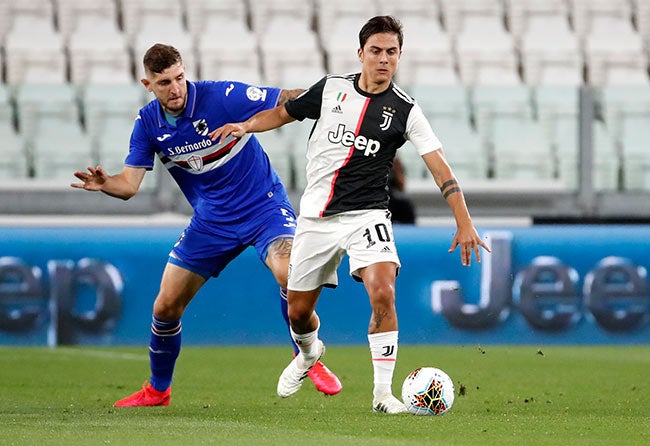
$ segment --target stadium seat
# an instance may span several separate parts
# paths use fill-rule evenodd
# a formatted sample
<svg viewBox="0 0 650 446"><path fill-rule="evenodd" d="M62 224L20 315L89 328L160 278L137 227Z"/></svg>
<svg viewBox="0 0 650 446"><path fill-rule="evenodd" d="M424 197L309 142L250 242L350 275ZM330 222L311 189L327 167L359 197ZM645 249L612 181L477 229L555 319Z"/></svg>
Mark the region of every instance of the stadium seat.
<svg viewBox="0 0 650 446"><path fill-rule="evenodd" d="M331 31L324 37L322 29L320 32L322 45L327 56L328 64L328 72L338 74L361 71L361 64L358 57L359 42L358 37L358 32L367 19L359 17L343 17L336 21L332 26Z"/></svg>
<svg viewBox="0 0 650 446"><path fill-rule="evenodd" d="M405 32L407 36L411 34L407 23L413 19L421 19L430 23L433 28L440 28L440 9L437 1L425 0L402 0L398 1L392 0L377 0L378 10L378 14L385 15L392 15L396 17L406 25Z"/></svg>
<svg viewBox="0 0 650 446"><path fill-rule="evenodd" d="M88 84L83 87L81 94L81 102L86 124L86 132L93 150L94 162L101 165L111 174L121 172L128 151L130 135L133 129L134 121L139 109L146 104L146 91L142 85L132 82L124 84ZM157 187L160 169L156 169L146 174L141 186L141 190L152 190Z"/></svg>
<svg viewBox="0 0 650 446"><path fill-rule="evenodd" d="M218 27L209 27L198 37L197 46L197 54L200 60L200 71L202 79L224 80L236 80L258 85L262 83L260 58L256 36L239 21L235 20Z"/></svg>
<svg viewBox="0 0 650 446"><path fill-rule="evenodd" d="M609 28L615 21L622 24L616 27L618 28L622 25L632 30L632 24L631 20L632 16L631 3L627 0L572 0L568 2L574 30L577 35L582 38L586 37L589 33L606 33L615 31Z"/></svg>
<svg viewBox="0 0 650 446"><path fill-rule="evenodd" d="M531 93L530 88L524 84L503 86L475 86L471 91L471 101L475 125L489 159L494 161L492 168L495 174L499 174L505 179L516 179L516 173L509 171L521 163L523 172L529 169L524 160L519 160L528 156L525 151L514 151L514 140L508 135L508 131L523 137L537 137L541 129L533 119ZM535 142L531 149L534 153L541 152L547 142ZM540 169L540 175L544 178L548 177L547 170ZM495 156L498 149L500 156ZM499 140L506 137L505 141Z"/></svg>
<svg viewBox="0 0 650 446"><path fill-rule="evenodd" d="M620 160L615 139L603 121L595 120L592 124L592 166L590 170L592 185L596 191L614 191L618 189ZM558 123L556 134L558 166L558 176L568 190L576 190L579 184L580 166L579 135L579 127L577 122L572 120L563 120Z"/></svg>
<svg viewBox="0 0 650 446"><path fill-rule="evenodd" d="M269 35L270 30L280 30L285 24L297 25L310 30L313 28L314 16L314 10L312 2L303 0L275 0L271 2L264 0L252 0L250 4L251 21L253 31L260 36Z"/></svg>
<svg viewBox="0 0 650 446"><path fill-rule="evenodd" d="M434 119L431 123L435 132L442 144L445 155L455 174L461 182L467 181L484 180L488 178L489 170L489 164L488 155L478 133L471 127L467 121L458 120L454 121L445 119L440 121ZM425 167L425 178L431 175ZM420 163L424 166L424 163L420 159Z"/></svg>
<svg viewBox="0 0 650 446"><path fill-rule="evenodd" d="M359 47L358 33L367 20L378 13L378 8L374 0L360 0L353 2L345 0L316 0L316 5L318 32L323 49L328 59L328 72L339 74L360 71L361 66L357 54Z"/></svg>
<svg viewBox="0 0 650 446"><path fill-rule="evenodd" d="M34 84L27 83L19 85L16 89L15 97L17 109L18 127L29 143L42 131L41 122L46 121L52 122L56 121L64 125L70 123L79 127L81 122L76 90L71 84Z"/></svg>
<svg viewBox="0 0 650 446"><path fill-rule="evenodd" d="M558 23L565 26L569 31L569 17L568 6L565 0L547 0L543 1L535 0L505 0L509 29L517 44L521 42L523 35L531 31L539 32L549 25L552 28L545 34L549 37L552 37Z"/></svg>
<svg viewBox="0 0 650 446"><path fill-rule="evenodd" d="M602 116L609 132L621 151L623 185L624 189L649 189L648 165L650 158L647 154L647 141L642 140L647 134L646 128L650 120L650 87L614 85L602 87L600 106Z"/></svg>
<svg viewBox="0 0 650 446"><path fill-rule="evenodd" d="M182 2L175 0L140 0L136 1L126 0L119 0L121 7L123 29L132 43L137 35L142 33L149 20L164 27L165 22L172 24L171 32L175 33L178 26L182 27L183 17L183 7ZM168 39L176 36L173 33Z"/></svg>
<svg viewBox="0 0 650 446"><path fill-rule="evenodd" d="M118 118L113 119L109 118L105 124L104 130L107 137L101 141L101 145L96 147L97 153L95 153L97 163L102 166L105 170L111 174L115 174L121 172L124 167L124 161L128 152L130 131L133 129L133 122L124 122ZM144 177L140 187L140 191L152 191L159 187L160 176L165 174L164 169L159 161L155 160L153 170L147 172ZM129 134L124 132L128 130Z"/></svg>
<svg viewBox="0 0 650 446"><path fill-rule="evenodd" d="M609 85L601 88L600 107L603 119L614 138L620 140L622 133L623 122L627 117L642 116L650 120L650 87L633 86L629 85Z"/></svg>
<svg viewBox="0 0 650 446"><path fill-rule="evenodd" d="M61 33L66 39L76 30L80 28L90 29L99 22L101 27L105 26L103 22L110 23L115 30L118 31L117 8L115 1L97 0L57 0L56 5L57 5L56 12L58 28Z"/></svg>
<svg viewBox="0 0 650 446"><path fill-rule="evenodd" d="M407 182L407 183L412 182L416 184L424 179L430 178L426 165L414 146L410 141L407 141L397 152L401 162Z"/></svg>
<svg viewBox="0 0 650 446"><path fill-rule="evenodd" d="M25 15L14 17L13 25L6 35L5 44L6 79L8 84L14 85L26 82L37 83L64 83L66 79L67 62L64 47L64 42L61 34L55 30L48 16Z"/></svg>
<svg viewBox="0 0 650 446"><path fill-rule="evenodd" d="M471 112L468 88L462 85L448 85L444 86L422 85L415 85L408 88L407 90L416 100L422 109L424 114L429 120L437 122L444 121L461 121L469 125L471 118Z"/></svg>
<svg viewBox="0 0 650 446"><path fill-rule="evenodd" d="M451 38L440 26L438 21L425 17L408 16L402 21L407 34L399 67L396 77L397 82L402 86L419 85L453 85L461 82L455 68L456 63Z"/></svg>
<svg viewBox="0 0 650 446"><path fill-rule="evenodd" d="M554 148L558 162L558 178L568 190L576 190L578 186L580 165L579 160L579 125L577 120L565 119L567 120L559 120L553 130L553 134L549 136L550 142ZM548 129L544 128L548 133Z"/></svg>
<svg viewBox="0 0 650 446"><path fill-rule="evenodd" d="M594 189L598 191L615 191L619 189L619 176L621 165L620 154L614 137L603 121L597 120L593 122L593 148L592 157L593 161L592 168L592 177ZM575 160L576 168L579 164L579 160Z"/></svg>
<svg viewBox="0 0 650 446"><path fill-rule="evenodd" d="M622 166L623 188L628 191L635 190L650 191L650 153L648 149L648 145L650 140L650 132L649 119L648 115L627 116L623 121L622 125L621 140L621 154Z"/></svg>
<svg viewBox="0 0 650 446"><path fill-rule="evenodd" d="M0 139L2 140L3 156L0 160L0 184L9 180L16 179L27 178L30 174L30 170L28 162L28 152L24 138L21 134L17 133L15 129L6 122L0 120Z"/></svg>
<svg viewBox="0 0 650 446"><path fill-rule="evenodd" d="M16 88L16 98L18 126L27 148L27 156L36 178L54 178L71 177L73 170L80 167L74 163L82 163L83 168L94 160L91 153L91 144L82 129L76 90L71 84L33 84L25 83Z"/></svg>
<svg viewBox="0 0 650 446"><path fill-rule="evenodd" d="M533 88L533 101L535 114L558 160L558 177L568 189L574 190L577 186L578 133L579 105L579 90L577 86L546 85Z"/></svg>
<svg viewBox="0 0 650 446"><path fill-rule="evenodd" d="M475 27L488 19L488 21L494 21L503 24L504 12L504 8L501 0L440 0L440 7L442 14L442 21L447 32L452 36L456 36L466 29Z"/></svg>
<svg viewBox="0 0 650 446"><path fill-rule="evenodd" d="M208 33L214 36L218 31L221 38L225 38L230 40L226 33L231 24L239 24L246 27L247 17L247 8L244 0L184 0L188 30L196 41L200 40L204 34ZM225 26L226 30L219 32Z"/></svg>
<svg viewBox="0 0 650 446"><path fill-rule="evenodd" d="M467 85L496 84L517 84L521 82L518 72L518 65L513 38L504 28L502 20L499 16L487 15L485 16L473 16L464 18L463 27L456 37L456 48L459 67L459 73L463 83Z"/></svg>
<svg viewBox="0 0 650 446"><path fill-rule="evenodd" d="M648 58L641 36L626 22L621 19L606 20L608 24L604 29L594 28L585 38L584 50L588 71L589 82L594 85L617 84L646 84L650 83L648 76Z"/></svg>
<svg viewBox="0 0 650 446"><path fill-rule="evenodd" d="M283 128L264 132L256 133L255 136L261 144L270 160L273 167L279 175L286 187L291 188L293 183L292 174L291 145L286 136Z"/></svg>
<svg viewBox="0 0 650 446"><path fill-rule="evenodd" d="M6 123L13 126L15 117L14 116L15 112L14 108L12 104L13 101L11 95L10 88L5 84L0 83L0 123L4 124Z"/></svg>
<svg viewBox="0 0 650 446"><path fill-rule="evenodd" d="M556 176L556 170L555 155L552 151L552 147L539 123L535 121L523 121L513 125L509 122L501 120L494 123L493 136L493 159L494 178L501 180L553 180Z"/></svg>
<svg viewBox="0 0 650 446"><path fill-rule="evenodd" d="M307 147L310 133L314 125L314 121L306 119L301 122L297 121L283 127L282 129L285 135L287 142L290 144L291 158L293 170L293 187L295 191L302 192L306 185Z"/></svg>
<svg viewBox="0 0 650 446"><path fill-rule="evenodd" d="M70 81L78 86L87 83L128 83L133 81L132 64L128 44L125 35L116 28L112 18L89 16L87 20L81 21L77 27L70 33L67 44L70 63Z"/></svg>
<svg viewBox="0 0 650 446"><path fill-rule="evenodd" d="M124 161L128 152L129 144L129 140L133 127L133 118L128 119L115 113L103 118L102 126L97 133L89 135L93 149L94 162L102 166L105 170L111 174L119 173L124 168ZM141 185L141 190L152 190L156 188L158 183L158 177L161 171L159 162L155 161L155 169L146 174ZM138 111L134 111L134 116L137 112Z"/></svg>
<svg viewBox="0 0 650 446"><path fill-rule="evenodd" d="M632 0L633 14L636 24L637 29L646 44L650 43L650 0Z"/></svg>
<svg viewBox="0 0 650 446"><path fill-rule="evenodd" d="M93 83L85 84L81 90L80 98L86 130L95 146L101 145L104 138L127 138L126 145L139 109L145 105L145 88L139 83L132 82L121 84L103 84ZM123 127L129 129L124 133L108 131L104 128L109 121L113 124L115 121L126 123Z"/></svg>
<svg viewBox="0 0 650 446"><path fill-rule="evenodd" d="M324 46L327 42L327 40L336 36L334 31L337 24L342 20L354 19L352 23L360 23L358 27L347 30L357 36L362 25L370 18L378 14L379 10L375 0L356 0L353 2L346 0L315 0L315 10L318 19L317 24L319 33ZM357 43L354 45L358 46L358 38L354 39ZM338 28L342 30L345 28Z"/></svg>
<svg viewBox="0 0 650 446"><path fill-rule="evenodd" d="M319 47L316 33L303 24L290 21L284 22L277 18L274 23L260 36L260 47L262 55L264 79L267 85L293 88L297 85L306 88L308 84L320 78L325 74L324 63ZM291 46L291 51L286 50Z"/></svg>
<svg viewBox="0 0 650 446"><path fill-rule="evenodd" d="M584 64L580 41L577 36L570 28L566 16L559 14L553 15L539 15L529 19L525 27L516 39L520 49L523 76L526 83L531 86L548 84L559 85L578 85L583 83L583 76Z"/></svg>
<svg viewBox="0 0 650 446"><path fill-rule="evenodd" d="M434 131L440 138L446 153L446 147L455 152L450 155L457 163L462 175L479 177L479 172L487 172L481 161L485 159L483 148L476 148L477 144L481 145L480 138L472 126L472 114L470 105L468 88L462 85L414 85L407 88L407 92L414 97L432 126ZM430 174L420 156L413 147L408 148L400 149L401 159L407 170L407 175L412 179L430 178ZM475 167L466 165L465 153L480 153Z"/></svg>
<svg viewBox="0 0 650 446"><path fill-rule="evenodd" d="M39 179L75 179L72 175L74 171L95 164L95 159L89 139L78 123L62 121L58 119L43 118L40 123L38 132L31 143L31 154L33 161L35 177Z"/></svg>
<svg viewBox="0 0 650 446"><path fill-rule="evenodd" d="M479 132L488 142L492 141L494 126L496 122L500 121L507 122L516 127L520 123L524 123L533 120L531 91L529 87L522 84L518 85L496 86L477 86L471 89L471 100L476 128Z"/></svg>
<svg viewBox="0 0 650 446"><path fill-rule="evenodd" d="M0 141L2 141L3 155L0 159L0 182L12 179L21 178L27 178L29 172L28 165L27 150L24 139L21 135L17 133L14 123L15 119L11 96L8 88L5 84L0 84Z"/></svg>
<svg viewBox="0 0 650 446"><path fill-rule="evenodd" d="M406 90L414 97L432 126L434 131L441 141L448 158L454 161L453 168L457 167L459 177L485 178L487 170L486 165L487 161L480 138L472 126L472 120L468 87L460 85L413 85ZM402 161L407 169L407 175L412 179L430 179L430 174L420 156L413 147L400 149L400 156ZM474 166L467 163L469 153L478 157ZM454 152L448 154L448 150Z"/></svg>
<svg viewBox="0 0 650 446"><path fill-rule="evenodd" d="M0 0L0 41L4 42L7 34L16 23L26 19L29 23L34 19L43 26L54 30L54 9L52 0L26 0L22 1L8 0Z"/></svg>

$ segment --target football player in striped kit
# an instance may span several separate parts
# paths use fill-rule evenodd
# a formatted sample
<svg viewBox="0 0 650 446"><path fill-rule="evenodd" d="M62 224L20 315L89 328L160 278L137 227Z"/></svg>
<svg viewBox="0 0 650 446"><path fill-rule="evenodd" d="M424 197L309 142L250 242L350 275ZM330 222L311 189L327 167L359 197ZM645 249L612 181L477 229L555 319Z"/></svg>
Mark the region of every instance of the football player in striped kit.
<svg viewBox="0 0 650 446"><path fill-rule="evenodd" d="M403 35L401 23L390 15L371 18L360 30L358 56L361 63L361 73L326 76L296 98L273 109L261 112L243 122L229 124L212 132L211 137L216 141L229 136L242 137L248 133L266 131L296 120L311 119L316 121L308 142L306 175L307 185L300 203L300 214L290 262L288 289L289 318L294 339L300 348L300 353L281 374L277 388L278 396L287 397L298 391L311 366L325 353L324 343L317 337L320 322L315 310L322 287L336 287L338 279L336 271L344 254L349 256L351 276L364 284L372 307L368 335L374 374L373 411L394 414L407 412L404 404L393 395L391 388L398 348L398 321L395 306L395 279L400 267L388 207L387 180L397 150L409 139L422 157L454 215L457 227L449 252L460 246L461 264L469 267L473 252L480 263L480 247L490 251L474 227L460 186L445 158L442 146L416 101L392 82L402 51Z"/></svg>
<svg viewBox="0 0 650 446"><path fill-rule="evenodd" d="M270 109L298 95L302 90L286 90L260 87L232 81L187 81L181 54L170 45L155 44L144 55L145 78L141 82L157 98L140 110L136 118L124 169L116 175L109 175L99 166L73 173L81 181L70 186L128 200L137 193L146 171L152 170L156 155L176 182L193 209L194 215L171 251L162 278L159 292L154 302L149 350L151 377L141 390L116 402L114 406L153 406L169 404L174 367L181 348L181 317L190 301L209 278L218 276L229 263L249 246L253 246L280 286L281 309L288 325L286 293L289 256L295 231L295 214L283 184L257 139L250 135L216 144L208 136L209 131L235 118L246 119L261 110ZM326 367L320 362L308 374L320 392L331 395L341 391L340 380ZM299 349L294 342L294 354L298 355Z"/></svg>

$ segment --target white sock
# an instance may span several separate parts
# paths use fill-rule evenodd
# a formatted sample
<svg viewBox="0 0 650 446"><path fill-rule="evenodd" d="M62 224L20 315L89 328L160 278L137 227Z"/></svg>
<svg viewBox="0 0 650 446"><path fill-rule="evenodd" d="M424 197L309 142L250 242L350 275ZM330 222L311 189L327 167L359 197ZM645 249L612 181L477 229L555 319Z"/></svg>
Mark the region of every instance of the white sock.
<svg viewBox="0 0 650 446"><path fill-rule="evenodd" d="M291 335L303 356L307 360L313 359L313 357L317 355L321 352L315 350L316 342L318 339L318 328L311 332L303 334L299 334L295 333L292 329L290 329Z"/></svg>
<svg viewBox="0 0 650 446"><path fill-rule="evenodd" d="M391 331L382 333L369 334L368 338L372 359L374 375L374 384L373 395L375 399L388 395L392 395L392 383L393 375L396 363L398 347L398 331Z"/></svg>

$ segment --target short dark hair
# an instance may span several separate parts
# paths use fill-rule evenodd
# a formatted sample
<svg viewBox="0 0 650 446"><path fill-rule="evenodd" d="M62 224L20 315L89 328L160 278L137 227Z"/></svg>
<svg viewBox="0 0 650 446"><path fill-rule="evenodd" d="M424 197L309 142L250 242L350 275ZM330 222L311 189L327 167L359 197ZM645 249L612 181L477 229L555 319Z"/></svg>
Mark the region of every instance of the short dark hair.
<svg viewBox="0 0 650 446"><path fill-rule="evenodd" d="M143 63L145 70L154 73L161 73L166 69L180 62L182 63L182 58L179 51L172 46L164 44L158 43L148 49L143 58Z"/></svg>
<svg viewBox="0 0 650 446"><path fill-rule="evenodd" d="M376 16L367 21L365 25L361 29L359 33L359 41L360 47L362 50L367 41L372 35L380 33L392 33L397 35L400 51L403 44L403 28L401 22L392 16Z"/></svg>

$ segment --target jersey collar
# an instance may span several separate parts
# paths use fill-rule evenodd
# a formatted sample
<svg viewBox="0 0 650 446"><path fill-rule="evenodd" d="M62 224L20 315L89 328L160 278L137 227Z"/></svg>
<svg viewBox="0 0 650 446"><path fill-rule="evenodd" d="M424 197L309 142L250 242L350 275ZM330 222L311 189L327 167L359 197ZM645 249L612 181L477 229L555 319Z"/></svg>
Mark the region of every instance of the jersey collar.
<svg viewBox="0 0 650 446"><path fill-rule="evenodd" d="M364 90L362 90L359 84L361 73L356 73L354 80L354 87L357 92L363 96L371 98L381 96L388 93L392 89L394 85L392 79L387 89L379 93L370 93Z"/></svg>
<svg viewBox="0 0 650 446"><path fill-rule="evenodd" d="M181 116L183 117L192 118L195 112L197 95L196 92L196 84L190 81L186 81L187 85L187 102L185 110ZM166 127L170 125L165 118L164 113L162 107L158 106L158 127Z"/></svg>

